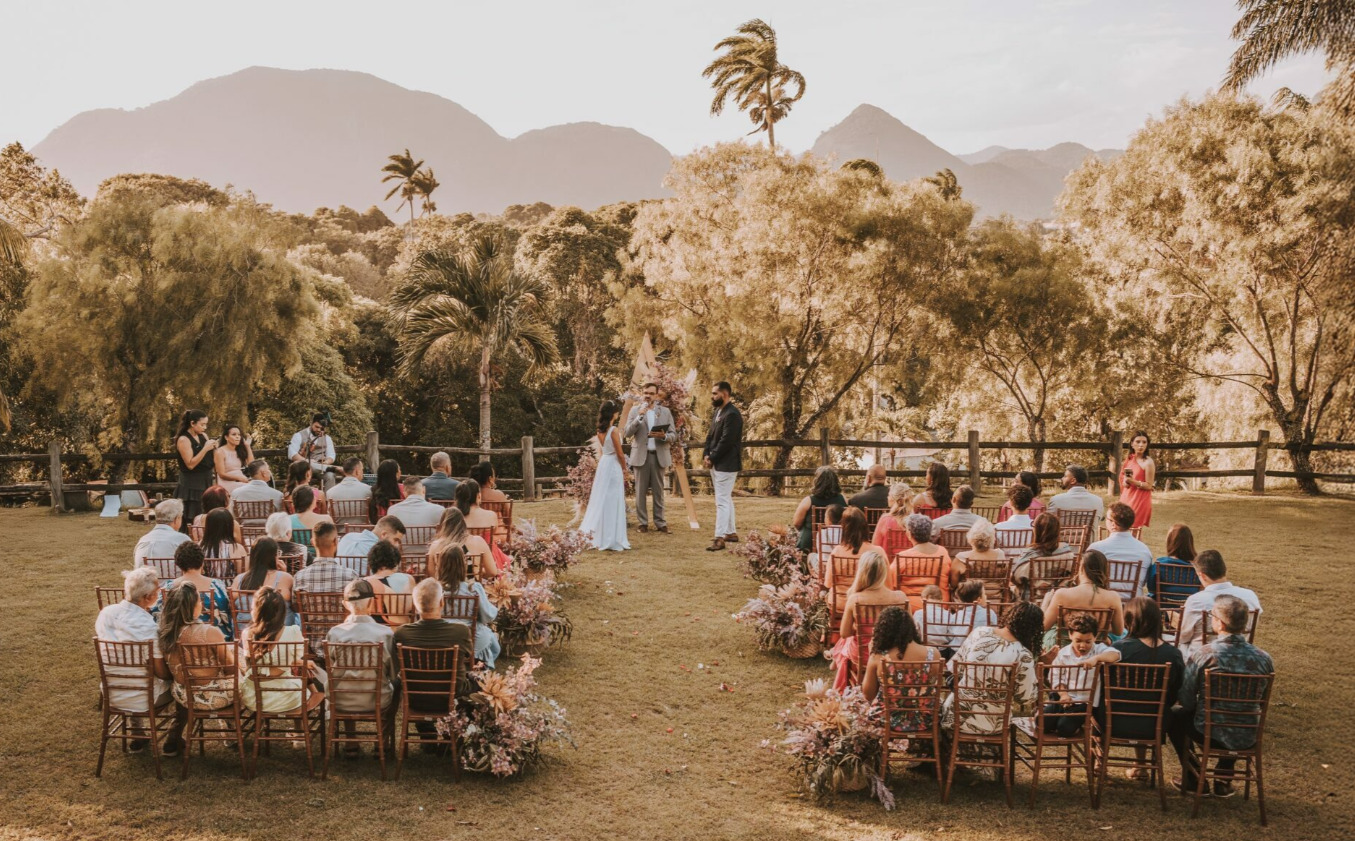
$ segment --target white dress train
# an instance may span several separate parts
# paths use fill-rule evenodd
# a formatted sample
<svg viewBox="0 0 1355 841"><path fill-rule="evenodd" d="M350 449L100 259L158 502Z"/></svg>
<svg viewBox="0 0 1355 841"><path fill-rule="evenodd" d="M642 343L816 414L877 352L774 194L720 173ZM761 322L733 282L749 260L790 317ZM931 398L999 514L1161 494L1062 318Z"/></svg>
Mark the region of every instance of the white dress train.
<svg viewBox="0 0 1355 841"><path fill-rule="evenodd" d="M626 503L625 496L625 476L617 457L613 441L613 426L605 435L587 507L580 527L581 531L591 533L593 547L600 550L626 550L630 548L627 537Z"/></svg>

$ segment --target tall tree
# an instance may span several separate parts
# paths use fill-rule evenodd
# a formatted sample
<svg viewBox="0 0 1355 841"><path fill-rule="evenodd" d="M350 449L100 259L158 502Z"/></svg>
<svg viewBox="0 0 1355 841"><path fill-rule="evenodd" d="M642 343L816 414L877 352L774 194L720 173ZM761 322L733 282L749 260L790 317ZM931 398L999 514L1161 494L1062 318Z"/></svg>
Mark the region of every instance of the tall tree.
<svg viewBox="0 0 1355 841"><path fill-rule="evenodd" d="M514 269L512 254L500 237L483 237L460 253L438 250L418 253L403 281L390 295L390 305L399 318L402 372L413 376L436 348L464 357L478 356L477 368L480 392L480 448L486 452L492 447L491 404L496 382L493 360L506 350L512 350L529 361L529 375L557 362L558 352L545 303L549 288L544 281Z"/></svg>
<svg viewBox="0 0 1355 841"><path fill-rule="evenodd" d="M712 116L721 115L727 101L732 98L738 109L747 112L755 127L750 134L766 130L770 149L775 150L774 125L788 115L792 107L805 93L805 78L779 61L776 33L773 28L759 19L752 19L739 26L736 35L721 40L714 49L725 52L710 63L701 74L710 80L715 93L710 110Z"/></svg>
<svg viewBox="0 0 1355 841"><path fill-rule="evenodd" d="M397 212L407 204L409 208L411 223L414 218L415 201L421 193L418 184L424 162L423 160L414 161L408 148L402 153L389 156L388 163L380 170L386 174L382 179L382 183L394 181L395 183L385 196L386 201L398 193L403 201L397 207Z"/></svg>
<svg viewBox="0 0 1355 841"><path fill-rule="evenodd" d="M1355 2L1349 0L1237 0L1243 14L1232 30L1232 37L1241 42L1232 57L1224 80L1225 88L1239 94L1246 85L1286 58L1311 52L1325 53L1326 67L1332 78L1323 92L1323 98L1333 111L1349 120L1355 120ZM1285 89L1281 92L1282 100L1294 101L1294 93Z"/></svg>
<svg viewBox="0 0 1355 841"><path fill-rule="evenodd" d="M646 329L657 330L677 352L683 366L694 365L707 381L730 380L741 400L750 401L748 425L783 439L801 439L832 418L874 366L894 354L903 354L923 337L916 336L913 303L955 268L973 209L963 202L947 202L929 185L888 183L867 171L843 170L810 156L769 155L741 144L725 144L678 159L668 179L674 197L640 207L631 246L646 282L629 290L613 312L612 321L633 340ZM778 449L773 466L789 467L792 448Z"/></svg>
<svg viewBox="0 0 1355 841"><path fill-rule="evenodd" d="M423 207L421 216L436 212L436 206L432 200L432 194L440 185L431 167L427 167L416 172L412 179L414 187L422 202Z"/></svg>
<svg viewBox="0 0 1355 841"><path fill-rule="evenodd" d="M1118 283L1108 291L1130 299L1165 347L1170 347L1175 371L1230 390L1226 415L1235 416L1252 407L1278 425L1296 471L1311 472L1311 444L1330 432L1329 413L1341 411L1355 387L1355 307L1350 303L1349 276L1355 236L1355 136L1314 109L1270 110L1253 99L1215 96L1198 103L1182 102L1134 136L1125 154L1108 163L1090 160L1070 176L1062 202L1069 217L1079 223L1085 245ZM1318 493L1316 481L1298 479L1303 491Z"/></svg>

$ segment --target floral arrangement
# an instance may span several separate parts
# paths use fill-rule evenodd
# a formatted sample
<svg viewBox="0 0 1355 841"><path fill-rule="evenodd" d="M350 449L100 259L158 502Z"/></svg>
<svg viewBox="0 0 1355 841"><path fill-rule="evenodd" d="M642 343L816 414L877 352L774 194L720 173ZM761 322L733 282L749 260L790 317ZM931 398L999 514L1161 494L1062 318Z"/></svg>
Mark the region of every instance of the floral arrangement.
<svg viewBox="0 0 1355 841"><path fill-rule="evenodd" d="M590 534L572 529L565 530L554 524L543 533L532 519L517 522L517 531L506 550L517 565L537 573L547 571L558 573L565 571L578 560L580 554L590 546Z"/></svg>
<svg viewBox="0 0 1355 841"><path fill-rule="evenodd" d="M796 535L787 527L776 525L770 527L766 538L758 531L751 531L746 539L732 553L739 558L744 575L758 581L779 586L788 582L796 574L809 575L809 569L805 559L798 549Z"/></svg>
<svg viewBox="0 0 1355 841"><path fill-rule="evenodd" d="M840 693L826 686L825 681L817 679L805 683L805 701L781 713L777 727L787 734L777 747L765 740L764 746L782 750L796 760L798 773L811 793L820 800L830 799L838 792L866 788L888 810L895 808L894 796L878 772L884 732L884 721L880 706L866 700L858 687L850 687Z"/></svg>
<svg viewBox="0 0 1355 841"><path fill-rule="evenodd" d="M590 445L582 449L578 462L575 466L568 469L565 490L566 497L572 500L574 507L574 517L571 525L581 521L590 498L598 463L598 448Z"/></svg>
<svg viewBox="0 0 1355 841"><path fill-rule="evenodd" d="M523 570L513 568L488 595L499 609L495 626L506 650L521 650L538 652L572 637L572 623L557 607L560 599L554 578L550 573L540 579L528 579Z"/></svg>
<svg viewBox="0 0 1355 841"><path fill-rule="evenodd" d="M515 775L539 761L543 746L550 742L574 745L565 710L556 701L543 698L536 693L535 669L540 665L540 660L524 654L521 666L500 673L485 669L473 670L470 675L480 689L457 704L451 715L438 721L438 729L443 735L455 734L460 741L465 768L486 771L500 777Z"/></svg>
<svg viewBox="0 0 1355 841"><path fill-rule="evenodd" d="M733 615L736 622L753 624L759 649L774 650L796 657L807 657L819 654L820 644L829 623L829 613L826 603L813 579L795 572L787 583L780 585L762 584L756 597L749 600L741 611Z"/></svg>

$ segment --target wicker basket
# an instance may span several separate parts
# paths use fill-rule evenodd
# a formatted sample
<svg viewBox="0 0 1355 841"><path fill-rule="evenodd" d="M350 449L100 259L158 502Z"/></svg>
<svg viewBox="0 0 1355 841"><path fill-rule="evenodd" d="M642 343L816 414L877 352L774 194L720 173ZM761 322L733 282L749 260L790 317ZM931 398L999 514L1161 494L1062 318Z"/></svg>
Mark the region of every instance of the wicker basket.
<svg viewBox="0 0 1355 841"><path fill-rule="evenodd" d="M794 659L807 659L817 657L822 653L823 649L822 640L812 637L799 644L799 645L789 648L783 649L783 653L788 657Z"/></svg>
<svg viewBox="0 0 1355 841"><path fill-rule="evenodd" d="M501 641L505 655L509 657L519 657L524 653L538 658L551 645L551 638L549 634L542 639L531 639L519 632L501 635Z"/></svg>
<svg viewBox="0 0 1355 841"><path fill-rule="evenodd" d="M858 767L854 773L847 773L840 767L834 774L835 789L839 792L852 792L866 790L868 783L868 778L863 768Z"/></svg>

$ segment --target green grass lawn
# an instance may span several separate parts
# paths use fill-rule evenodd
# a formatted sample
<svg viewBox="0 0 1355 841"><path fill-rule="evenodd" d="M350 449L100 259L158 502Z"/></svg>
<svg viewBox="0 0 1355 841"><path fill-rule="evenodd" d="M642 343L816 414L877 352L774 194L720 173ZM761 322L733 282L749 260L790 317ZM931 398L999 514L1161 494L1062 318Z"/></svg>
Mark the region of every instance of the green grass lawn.
<svg viewBox="0 0 1355 841"><path fill-rule="evenodd" d="M1161 495L1146 541L1160 552L1168 525L1181 520L1194 526L1199 548L1220 548L1237 583L1257 590L1266 608L1256 642L1274 655L1280 673L1267 735L1270 828L1259 828L1254 801L1209 802L1192 822L1187 801L1173 795L1164 816L1152 791L1121 780L1111 785L1098 812L1088 808L1085 784L1044 781L1034 811L1024 806L1024 772L1018 772L1017 809L1006 809L998 783L961 781L947 807L940 804L935 782L913 774L894 780L899 809L891 814L859 794L823 808L800 796L786 758L758 747L808 677L829 675L826 661L796 662L756 651L750 630L729 619L756 590L728 553L706 553L714 507L707 496L697 501L703 530L630 536L635 552L587 555L570 575L565 607L576 624L573 642L547 653L538 675L542 691L568 707L578 747L552 750L545 765L521 779L506 781L470 774L454 785L447 764L421 755L410 758L402 782L381 782L374 759L333 763L329 782L310 781L301 750L275 749L252 782L241 782L233 756L214 746L181 783L174 765L164 782L154 780L149 754L125 757L112 748L102 780L92 776L97 754L96 670L91 647L95 584L117 584L143 526L88 514L56 516L37 508L0 510L8 563L19 572L0 594L0 838L227 839L659 838L861 839L1214 838L1349 838L1355 835L1355 776L1346 727L1355 701L1355 660L1350 655L1352 573L1348 558L1355 501L1175 493ZM794 500L739 499L740 531L790 518ZM566 522L569 507L556 501L519 506L517 517Z"/></svg>

